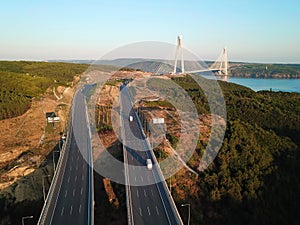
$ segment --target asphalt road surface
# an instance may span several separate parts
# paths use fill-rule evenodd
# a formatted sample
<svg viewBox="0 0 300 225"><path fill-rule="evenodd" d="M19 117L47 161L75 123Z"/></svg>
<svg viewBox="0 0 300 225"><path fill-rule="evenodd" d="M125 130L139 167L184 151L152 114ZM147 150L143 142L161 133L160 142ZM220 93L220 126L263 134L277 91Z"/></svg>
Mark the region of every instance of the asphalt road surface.
<svg viewBox="0 0 300 225"><path fill-rule="evenodd" d="M156 183L156 181L160 172L155 163L152 170L148 170L146 164L146 159L151 159L153 164L154 162L151 154L151 150L147 144L145 137L139 125L137 115L132 109L132 105L130 97L126 87L123 87L120 94L121 114L122 119L121 122L121 127L124 133L123 134L124 138L123 143L126 149L125 153L125 161L127 160L128 165L127 170L131 202L131 219L133 224L140 225L146 225L182 224L178 214L175 213L174 207L176 207L170 200L169 193L161 182ZM129 121L129 116L133 116L133 121Z"/></svg>
<svg viewBox="0 0 300 225"><path fill-rule="evenodd" d="M91 224L92 218L92 212L91 203L92 199L91 186L92 184L90 178L92 178L91 174L91 168L88 163L89 157L88 151L91 151L89 144L90 139L88 130L85 103L83 91L81 89L75 94L72 109L72 126L68 129L70 129L67 145L62 157L60 167L58 167L57 175L58 177L54 187L52 197L48 200L49 204L46 208L44 218L41 224L66 225L70 224L75 225Z"/></svg>

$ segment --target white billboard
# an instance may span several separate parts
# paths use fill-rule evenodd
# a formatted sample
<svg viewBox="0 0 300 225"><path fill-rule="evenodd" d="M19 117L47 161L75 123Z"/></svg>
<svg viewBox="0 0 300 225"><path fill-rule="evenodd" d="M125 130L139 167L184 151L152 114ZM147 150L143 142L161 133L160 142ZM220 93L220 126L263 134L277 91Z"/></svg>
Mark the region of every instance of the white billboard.
<svg viewBox="0 0 300 225"><path fill-rule="evenodd" d="M153 124L164 124L164 118L153 118L152 120Z"/></svg>

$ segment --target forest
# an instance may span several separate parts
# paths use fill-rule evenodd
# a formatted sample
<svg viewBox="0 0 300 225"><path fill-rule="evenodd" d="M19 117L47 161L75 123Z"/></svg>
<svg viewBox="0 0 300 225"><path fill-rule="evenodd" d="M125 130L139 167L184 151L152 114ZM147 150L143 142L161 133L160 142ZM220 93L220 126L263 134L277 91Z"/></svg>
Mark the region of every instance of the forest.
<svg viewBox="0 0 300 225"><path fill-rule="evenodd" d="M81 75L88 67L88 65L81 64L40 62L22 61L0 61L0 120L14 117L24 114L30 107L32 98L37 97L44 93L49 87L61 85L66 86L71 85L75 75Z"/></svg>
<svg viewBox="0 0 300 225"><path fill-rule="evenodd" d="M197 191L190 194L188 199L182 199L174 193L174 197L178 202L189 201L191 205L192 218L191 224L223 225L246 224L300 224L300 217L298 211L300 204L300 181L299 177L300 171L299 167L300 163L300 93L290 93L263 91L255 92L248 88L231 83L218 81L223 92L227 110L227 127L223 144L217 156L209 167L200 176L196 181ZM190 76L172 79L188 92L195 104L199 113L210 113L209 106L202 91ZM192 158L200 158L206 143L199 142L197 151ZM201 78L203 83L208 82Z"/></svg>

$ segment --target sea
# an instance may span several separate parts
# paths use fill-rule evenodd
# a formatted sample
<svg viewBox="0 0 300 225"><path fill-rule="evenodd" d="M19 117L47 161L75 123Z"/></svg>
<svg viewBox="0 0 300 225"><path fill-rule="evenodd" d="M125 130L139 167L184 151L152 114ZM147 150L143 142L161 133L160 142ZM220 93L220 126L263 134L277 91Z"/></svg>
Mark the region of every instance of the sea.
<svg viewBox="0 0 300 225"><path fill-rule="evenodd" d="M224 78L220 78L220 80L225 80L225 81L234 83L242 85L250 88L255 91L266 90L270 90L278 92L278 91L285 92L295 92L300 93L300 79L285 79L269 78L265 79L261 78L249 78L233 77L229 77L225 79ZM211 76L203 76L210 79L211 79Z"/></svg>
<svg viewBox="0 0 300 225"><path fill-rule="evenodd" d="M233 77L229 77L226 82L230 82L242 85L250 88L255 91L266 90L278 91L287 92L296 92L300 93L300 79L279 79L271 78L267 79L257 78L247 78Z"/></svg>

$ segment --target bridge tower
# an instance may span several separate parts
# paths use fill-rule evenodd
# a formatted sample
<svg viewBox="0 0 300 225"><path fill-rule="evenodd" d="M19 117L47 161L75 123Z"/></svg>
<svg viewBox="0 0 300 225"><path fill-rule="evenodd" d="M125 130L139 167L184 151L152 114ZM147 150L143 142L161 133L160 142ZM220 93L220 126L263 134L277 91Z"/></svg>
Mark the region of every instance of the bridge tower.
<svg viewBox="0 0 300 225"><path fill-rule="evenodd" d="M176 74L177 65L178 55L180 51L181 59L181 73L184 73L185 72L184 67L183 51L182 44L182 37L180 34L177 38L177 44L175 56L175 60L174 69L173 73Z"/></svg>
<svg viewBox="0 0 300 225"><path fill-rule="evenodd" d="M223 73L223 75L227 76L228 74L228 60L226 46L222 51L220 55L216 61L208 68L211 70L217 70L221 73Z"/></svg>
<svg viewBox="0 0 300 225"><path fill-rule="evenodd" d="M224 47L222 53L221 60L220 71L224 71L223 72L226 77L228 74L228 63L227 52L226 47Z"/></svg>

